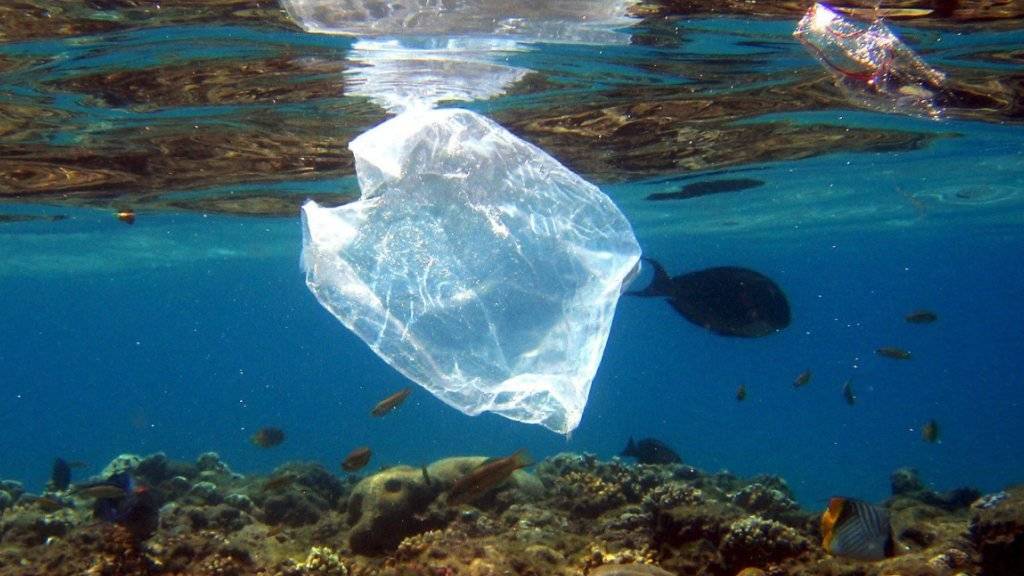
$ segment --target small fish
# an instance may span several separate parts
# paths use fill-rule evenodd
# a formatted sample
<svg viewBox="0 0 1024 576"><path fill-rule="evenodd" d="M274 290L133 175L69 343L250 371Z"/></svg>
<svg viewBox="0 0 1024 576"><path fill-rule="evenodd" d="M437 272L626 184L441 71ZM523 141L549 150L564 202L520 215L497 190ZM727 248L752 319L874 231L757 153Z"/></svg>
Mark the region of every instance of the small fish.
<svg viewBox="0 0 1024 576"><path fill-rule="evenodd" d="M912 357L911 352L897 347L882 347L877 349L876 350L876 354L883 357L900 360L910 360Z"/></svg>
<svg viewBox="0 0 1024 576"><path fill-rule="evenodd" d="M66 507L67 503L60 499L49 495L36 498L33 502L39 509L46 513L51 513Z"/></svg>
<svg viewBox="0 0 1024 576"><path fill-rule="evenodd" d="M371 415L377 417L383 416L401 405L412 392L411 387L407 387L399 391L378 402L371 411Z"/></svg>
<svg viewBox="0 0 1024 576"><path fill-rule="evenodd" d="M896 554L889 515L887 509L858 500L834 496L829 502L828 508L821 516L822 547L832 555L862 560L879 560Z"/></svg>
<svg viewBox="0 0 1024 576"><path fill-rule="evenodd" d="M853 391L852 386L852 379L848 379L844 384L842 390L842 394L845 401L848 405L853 406L856 401L856 397Z"/></svg>
<svg viewBox="0 0 1024 576"><path fill-rule="evenodd" d="M923 440L930 443L935 443L939 440L940 430L938 423L935 419L930 419L922 428L921 432Z"/></svg>
<svg viewBox="0 0 1024 576"><path fill-rule="evenodd" d="M812 377L812 372L809 368L799 374L793 381L793 385L795 388L799 388L809 383Z"/></svg>
<svg viewBox="0 0 1024 576"><path fill-rule="evenodd" d="M745 400L747 396L747 392L746 388L744 384L740 384L736 392L736 400L741 401Z"/></svg>
<svg viewBox="0 0 1024 576"><path fill-rule="evenodd" d="M285 473L272 477L265 481L262 487L264 491L273 492L279 492L292 485L297 478L296 474Z"/></svg>
<svg viewBox="0 0 1024 576"><path fill-rule="evenodd" d="M487 460L456 481L448 492L447 501L450 506L457 506L474 500L507 479L514 471L533 464L533 460L524 448L509 456Z"/></svg>
<svg viewBox="0 0 1024 576"><path fill-rule="evenodd" d="M636 458L637 462L643 464L663 464L682 463L682 460L677 453L664 443L654 438L645 438L635 442L633 438L629 438L627 445L620 455L624 457L632 457Z"/></svg>
<svg viewBox="0 0 1024 576"><path fill-rule="evenodd" d="M50 488L57 491L63 491L68 489L71 481L71 467L64 459L59 457L55 459L52 467L50 483Z"/></svg>
<svg viewBox="0 0 1024 576"><path fill-rule="evenodd" d="M738 572L735 576L767 576L767 573L763 570L759 568L753 567L747 567Z"/></svg>
<svg viewBox="0 0 1024 576"><path fill-rule="evenodd" d="M120 210L121 211L116 212L115 217L120 221L126 224L131 225L135 223L136 215L134 211L130 209Z"/></svg>
<svg viewBox="0 0 1024 576"><path fill-rule="evenodd" d="M359 470L366 466L370 460L372 453L368 447L363 446L352 450L344 459L341 464L342 469L347 472L354 472Z"/></svg>
<svg viewBox="0 0 1024 576"><path fill-rule="evenodd" d="M922 309L913 312L904 317L906 322L916 324L925 324L935 322L938 318L937 314L931 311Z"/></svg>
<svg viewBox="0 0 1024 576"><path fill-rule="evenodd" d="M259 430L250 437L250 441L252 444L262 448L268 448L280 445L285 440L285 434L280 428L272 427L264 427Z"/></svg>
<svg viewBox="0 0 1024 576"><path fill-rule="evenodd" d="M118 500L125 497L132 489L130 476L126 473L118 473L105 480L76 485L71 488L71 492L78 496L100 500Z"/></svg>
<svg viewBox="0 0 1024 576"><path fill-rule="evenodd" d="M74 460L67 463L69 467L73 470L78 469L82 469L86 468L90 465L86 462L78 460Z"/></svg>

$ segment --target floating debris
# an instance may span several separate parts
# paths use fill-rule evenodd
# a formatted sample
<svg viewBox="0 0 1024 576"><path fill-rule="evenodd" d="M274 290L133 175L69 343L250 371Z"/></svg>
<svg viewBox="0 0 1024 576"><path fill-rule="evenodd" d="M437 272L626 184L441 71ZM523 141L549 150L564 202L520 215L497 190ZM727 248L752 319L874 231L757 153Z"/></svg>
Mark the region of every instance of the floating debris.
<svg viewBox="0 0 1024 576"><path fill-rule="evenodd" d="M925 310L921 309L913 312L904 317L908 323L919 324L925 324L935 322L938 318L937 314L929 310Z"/></svg>
<svg viewBox="0 0 1024 576"><path fill-rule="evenodd" d="M939 425L935 419L930 419L922 428L921 432L923 440L930 443L935 443L939 441L940 431Z"/></svg>
<svg viewBox="0 0 1024 576"><path fill-rule="evenodd" d="M268 448L280 445L285 440L285 434L280 428L274 427L264 427L259 430L250 437L250 441L252 444L262 448Z"/></svg>
<svg viewBox="0 0 1024 576"><path fill-rule="evenodd" d="M767 277L750 269L729 266L711 268L670 278L660 263L653 259L643 258L654 267L654 277L649 286L642 291L631 291L626 294L644 297L666 297L671 306L682 316L693 323L719 335L752 338L767 336L787 327L790 322L790 309L788 301L780 287Z"/></svg>
<svg viewBox="0 0 1024 576"><path fill-rule="evenodd" d="M126 224L131 225L135 223L136 217L136 213L132 210L128 209L116 212L115 217L120 221Z"/></svg>
<svg viewBox="0 0 1024 576"><path fill-rule="evenodd" d="M799 374L794 380L793 383L794 388L798 388L802 387L806 385L811 381L812 376L812 372L809 368Z"/></svg>
<svg viewBox="0 0 1024 576"><path fill-rule="evenodd" d="M902 348L892 347L883 347L876 349L876 354L883 357L899 360L910 360L912 356L911 352Z"/></svg>
<svg viewBox="0 0 1024 576"><path fill-rule="evenodd" d="M894 555L894 543L888 510L853 498L834 497L829 502L828 508L821 516L822 545L825 550L834 555L863 560L879 560Z"/></svg>
<svg viewBox="0 0 1024 576"><path fill-rule="evenodd" d="M524 448L505 458L491 459L486 461L455 482L448 492L447 502L449 506L456 506L473 501L508 478L516 470L533 464L532 458Z"/></svg>
<svg viewBox="0 0 1024 576"><path fill-rule="evenodd" d="M391 395L377 403L371 411L371 415L375 417L380 417L392 411L401 405L412 392L412 387L407 387Z"/></svg>
<svg viewBox="0 0 1024 576"><path fill-rule="evenodd" d="M627 445L619 456L628 457L634 457L638 463L645 464L665 464L682 463L681 457L666 444L654 438L644 438L635 442L633 438L629 438Z"/></svg>
<svg viewBox="0 0 1024 576"><path fill-rule="evenodd" d="M359 470L366 466L370 460L372 454L370 448L363 446L352 450L344 459L341 464L342 469L347 472L354 472Z"/></svg>

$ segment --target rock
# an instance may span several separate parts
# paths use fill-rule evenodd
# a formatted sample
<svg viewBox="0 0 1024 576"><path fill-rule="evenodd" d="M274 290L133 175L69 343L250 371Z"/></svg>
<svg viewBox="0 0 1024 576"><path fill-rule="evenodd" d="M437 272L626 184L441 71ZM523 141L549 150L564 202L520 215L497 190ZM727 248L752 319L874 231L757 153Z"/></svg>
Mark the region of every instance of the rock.
<svg viewBox="0 0 1024 576"><path fill-rule="evenodd" d="M318 506L308 498L292 492L281 494L265 498L262 507L263 519L264 523L274 525L285 525L294 527L317 523L320 519L320 510L323 506Z"/></svg>
<svg viewBox="0 0 1024 576"><path fill-rule="evenodd" d="M142 460L140 456L133 454L121 454L110 462L103 470L100 474L100 478L105 479L117 474L124 472L134 473Z"/></svg>
<svg viewBox="0 0 1024 576"><path fill-rule="evenodd" d="M223 497L218 490L217 486L211 482L201 481L193 485L186 496L186 500L191 503L206 505L215 505L223 502Z"/></svg>
<svg viewBox="0 0 1024 576"><path fill-rule="evenodd" d="M205 472L212 472L219 474L230 475L231 471L228 465L221 460L218 453L214 452L207 452L202 454L197 458L196 465L200 473Z"/></svg>
<svg viewBox="0 0 1024 576"><path fill-rule="evenodd" d="M238 493L230 493L224 499L224 503L242 511L249 512L253 507L253 502L247 495Z"/></svg>
<svg viewBox="0 0 1024 576"><path fill-rule="evenodd" d="M51 537L63 537L68 533L73 524L70 516L44 515L33 509L20 508L15 511L6 513L0 526L0 543L6 546L13 546L32 547L42 545Z"/></svg>
<svg viewBox="0 0 1024 576"><path fill-rule="evenodd" d="M1024 488L1007 491L1007 496L998 500L995 504L984 508L976 507L970 525L970 533L974 544L981 556L982 573L988 576L1018 576L1024 573Z"/></svg>
<svg viewBox="0 0 1024 576"><path fill-rule="evenodd" d="M0 490L0 514L13 503L14 499L12 495L8 492L4 490Z"/></svg>
<svg viewBox="0 0 1024 576"><path fill-rule="evenodd" d="M396 548L403 538L444 525L444 518L426 514L427 509L441 491L441 470L436 471L437 478L421 469L404 466L396 466L365 478L355 486L348 502L348 517L351 528L349 543L353 552L370 555L382 553Z"/></svg>
<svg viewBox="0 0 1024 576"><path fill-rule="evenodd" d="M919 476L918 471L912 468L900 468L891 474L890 480L891 486L891 492L893 496L906 495L911 495L925 490L925 487Z"/></svg>
<svg viewBox="0 0 1024 576"><path fill-rule="evenodd" d="M186 477L182 476L174 476L159 484L158 488L166 501L171 501L176 500L184 496L192 489L192 485Z"/></svg>

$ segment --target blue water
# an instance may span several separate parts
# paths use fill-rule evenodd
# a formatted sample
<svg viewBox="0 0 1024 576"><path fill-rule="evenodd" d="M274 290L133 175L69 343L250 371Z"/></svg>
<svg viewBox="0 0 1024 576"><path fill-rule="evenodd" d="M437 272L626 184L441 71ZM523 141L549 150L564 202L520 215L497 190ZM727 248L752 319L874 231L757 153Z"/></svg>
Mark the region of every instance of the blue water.
<svg viewBox="0 0 1024 576"><path fill-rule="evenodd" d="M570 439L491 415L468 418L418 388L401 410L383 419L368 418L373 403L407 383L318 305L306 288L298 264L301 234L299 218L251 218L168 212L144 214L132 228L118 224L107 209L44 208L72 216L66 221L5 224L0 229L0 423L0 476L42 487L54 456L90 462L92 474L119 453L163 451L180 459L215 450L238 472L266 473L289 459L314 460L338 472L339 459L356 445L371 445L375 465L422 464L453 454L505 454L526 446L538 459L564 450L613 457L631 436L655 436L676 448L687 463L711 471L782 475L807 507L818 507L834 493L879 500L888 496L888 475L901 465L919 468L925 481L940 491L967 484L989 491L1024 480L1023 360L1024 356L1024 164L1019 126L955 120L935 121L847 109L788 114L790 121L893 128L955 135L913 152L833 155L748 167L741 176L765 180L763 188L678 202L644 202L647 193L677 190L686 171L621 183L600 183L629 217L646 254L658 258L673 275L719 264L752 267L779 282L794 308L792 325L777 335L755 340L720 338L684 321L663 301L625 297L621 302L582 424ZM787 37L792 22L740 28L726 19L679 24L694 30L687 48L614 47L612 63L595 47L542 47L512 63L562 74L564 92L586 94L587 73L609 85L686 83L688 79L641 67L655 53L679 63L740 53L757 56L735 71L734 82L753 67L765 83L792 70L815 71L817 64ZM72 55L91 47L75 66L100 68L126 60L117 43L155 59L171 44L209 37L210 31L196 25L78 42L25 43L5 50ZM348 42L293 33L237 30L206 51L237 58L262 49L344 50ZM129 124L163 118L233 117L237 110L200 107L117 114L77 101L70 105L80 131L93 120ZM267 424L284 428L288 440L278 448L262 451L248 443L249 434ZM740 44L730 34L762 35L783 47L773 52ZM902 317L920 307L936 311L940 320L930 325L907 324ZM913 360L902 363L873 354L882 345L912 350ZM520 95L471 106L484 112L532 102ZM922 441L919 428L932 417L942 426L940 443ZM983 46L1020 46L1019 36L986 34ZM290 195L325 183L288 181L274 185ZM808 367L815 374L808 387L793 389L792 378ZM852 377L857 405L845 405L839 390ZM553 67L568 52L584 60L579 69ZM734 391L743 383L749 399L738 404ZM961 58L965 48L955 43L946 59ZM40 212L40 207L22 204L3 210ZM180 51L178 62L197 56Z"/></svg>

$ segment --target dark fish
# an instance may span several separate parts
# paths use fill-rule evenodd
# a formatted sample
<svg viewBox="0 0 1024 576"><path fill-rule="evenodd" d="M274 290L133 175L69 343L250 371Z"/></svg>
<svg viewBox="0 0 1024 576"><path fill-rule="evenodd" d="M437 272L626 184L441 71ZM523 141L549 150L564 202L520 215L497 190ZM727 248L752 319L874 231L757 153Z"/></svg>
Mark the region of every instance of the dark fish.
<svg viewBox="0 0 1024 576"><path fill-rule="evenodd" d="M900 360L910 360L912 357L911 352L900 348L892 347L883 347L876 349L876 354L883 357Z"/></svg>
<svg viewBox="0 0 1024 576"><path fill-rule="evenodd" d="M917 310L905 316L905 320L909 323L920 324L932 323L938 319L937 314L928 310Z"/></svg>
<svg viewBox="0 0 1024 576"><path fill-rule="evenodd" d="M126 224L131 225L135 222L136 216L133 210L128 209L118 211L115 215L118 220Z"/></svg>
<svg viewBox="0 0 1024 576"><path fill-rule="evenodd" d="M828 508L821 517L822 544L824 549L832 555L862 560L878 560L895 555L895 550L889 514L886 509L858 500L839 497L830 499Z"/></svg>
<svg viewBox="0 0 1024 576"><path fill-rule="evenodd" d="M847 404L853 406L856 401L856 397L853 391L852 386L852 380L848 379L844 384L842 390L842 394L844 399Z"/></svg>
<svg viewBox="0 0 1024 576"><path fill-rule="evenodd" d="M411 393L411 387L407 387L391 395L377 403L371 411L371 416L380 417L390 412L402 404Z"/></svg>
<svg viewBox="0 0 1024 576"><path fill-rule="evenodd" d="M280 428L272 427L264 427L259 430L250 437L251 443L262 448L268 448L280 445L285 440L285 434Z"/></svg>
<svg viewBox="0 0 1024 576"><path fill-rule="evenodd" d="M739 191L764 186L764 181L747 178L740 178L738 179L723 179L698 182L685 185L682 189L676 192L654 193L649 195L644 199L651 201L678 200L694 198L712 194Z"/></svg>
<svg viewBox="0 0 1024 576"><path fill-rule="evenodd" d="M922 427L922 437L926 442L933 443L937 442L939 440L940 430L937 420L931 419Z"/></svg>
<svg viewBox="0 0 1024 576"><path fill-rule="evenodd" d="M790 322L790 307L782 290L770 279L753 270L737 267L721 267L711 268L670 278L659 262L649 258L643 258L654 267L654 279L645 290L626 292L630 295L648 297L665 297L676 311L689 321L719 335L754 338L772 334L788 326Z"/></svg>
<svg viewBox="0 0 1024 576"><path fill-rule="evenodd" d="M747 392L746 388L744 384L740 384L736 392L736 400L741 401L745 400L747 396Z"/></svg>
<svg viewBox="0 0 1024 576"><path fill-rule="evenodd" d="M68 461L68 465L72 470L86 468L90 465L86 462L78 460Z"/></svg>
<svg viewBox="0 0 1024 576"><path fill-rule="evenodd" d="M50 483L50 488L57 491L62 491L67 490L70 485L72 472L69 464L63 459L58 457L55 460L52 467Z"/></svg>
<svg viewBox="0 0 1024 576"><path fill-rule="evenodd" d="M509 456L502 458L489 459L455 482L448 492L447 501L450 506L457 506L474 500L504 481L516 470L533 464L533 460L524 448Z"/></svg>
<svg viewBox="0 0 1024 576"><path fill-rule="evenodd" d="M350 472L354 472L359 470L366 466L370 460L372 454L370 449L364 446L355 449L350 452L341 463L341 466L344 471Z"/></svg>
<svg viewBox="0 0 1024 576"><path fill-rule="evenodd" d="M643 464L661 464L682 463L682 460L676 452L659 440L652 438L645 438L635 442L633 438L630 438L625 448L619 456L636 458L637 462Z"/></svg>
<svg viewBox="0 0 1024 576"><path fill-rule="evenodd" d="M799 374L793 381L793 387L798 388L804 386L809 383L812 377L812 373L810 369L807 369Z"/></svg>

